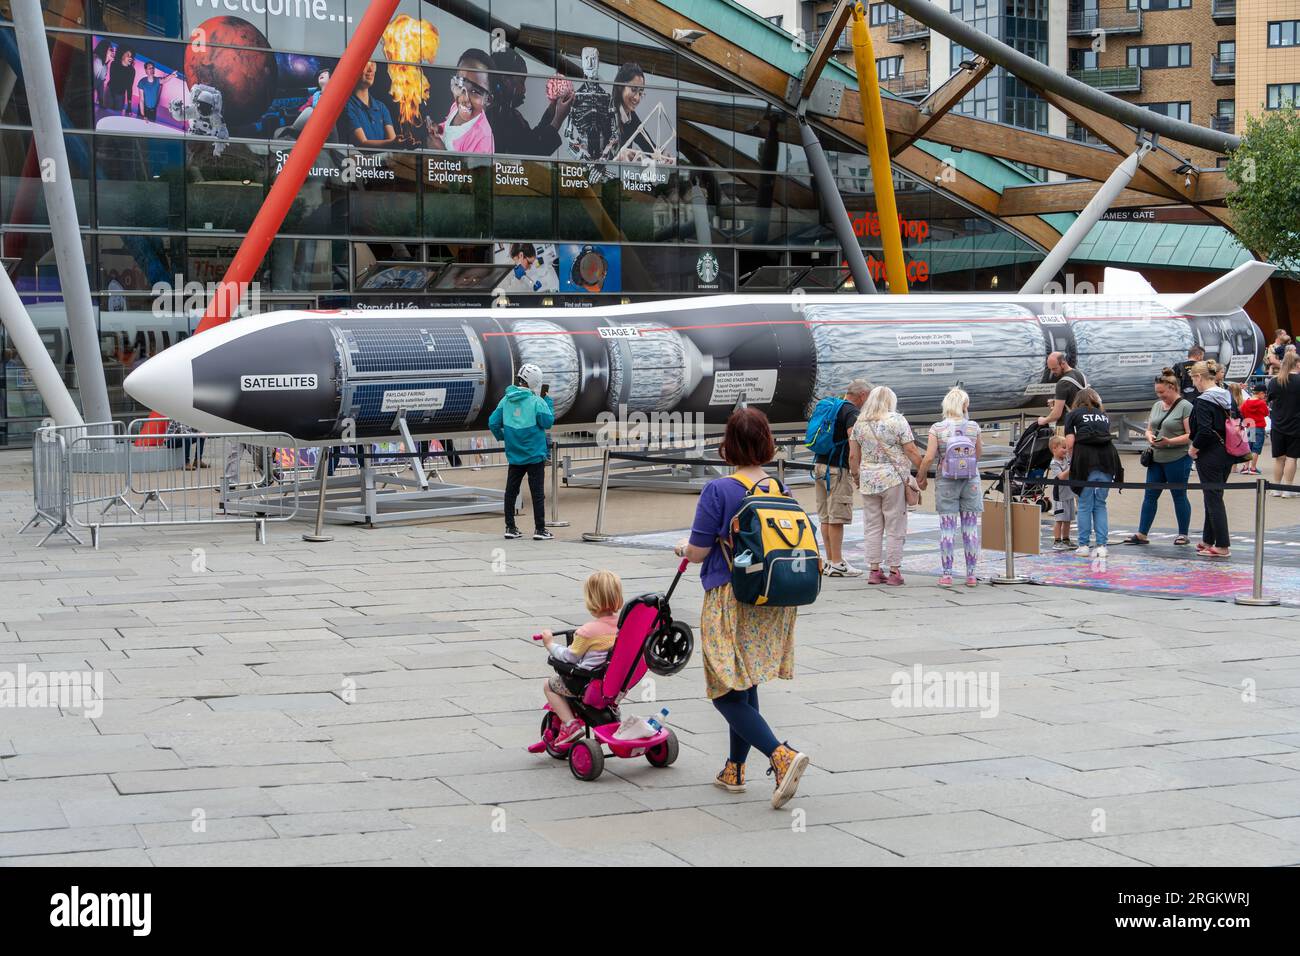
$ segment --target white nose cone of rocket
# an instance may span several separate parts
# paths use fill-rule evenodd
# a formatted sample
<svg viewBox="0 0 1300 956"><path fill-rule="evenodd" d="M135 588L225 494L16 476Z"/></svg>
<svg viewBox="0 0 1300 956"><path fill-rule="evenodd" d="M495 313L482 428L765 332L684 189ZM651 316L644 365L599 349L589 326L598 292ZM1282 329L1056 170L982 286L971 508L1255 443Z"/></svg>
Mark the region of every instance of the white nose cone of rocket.
<svg viewBox="0 0 1300 956"><path fill-rule="evenodd" d="M178 342L139 366L126 377L123 383L124 390L136 401L168 418L207 432L244 431L248 428L231 418L220 415L221 406L210 403L212 384L196 383L196 362L201 366L212 353L219 352L230 343L246 337L255 330L253 325L231 322ZM279 325L283 319L264 324Z"/></svg>
<svg viewBox="0 0 1300 956"><path fill-rule="evenodd" d="M188 357L183 358L177 353L183 343L179 343L140 365L127 375L123 384L125 391L140 404L159 413L168 418L186 422L191 418L193 410L193 380L191 366Z"/></svg>

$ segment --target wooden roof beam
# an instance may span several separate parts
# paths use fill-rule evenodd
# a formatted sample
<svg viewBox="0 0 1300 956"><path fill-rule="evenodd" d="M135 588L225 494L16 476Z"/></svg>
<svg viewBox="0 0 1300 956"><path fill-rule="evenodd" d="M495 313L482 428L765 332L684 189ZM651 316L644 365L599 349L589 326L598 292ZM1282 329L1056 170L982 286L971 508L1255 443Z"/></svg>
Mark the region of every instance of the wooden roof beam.
<svg viewBox="0 0 1300 956"><path fill-rule="evenodd" d="M963 61L963 66L937 89L931 92L919 105L920 122L908 133L899 135L890 142L891 154L897 154L922 137L977 85L993 68L993 63L985 58L977 56L974 61Z"/></svg>
<svg viewBox="0 0 1300 956"><path fill-rule="evenodd" d="M1231 228L1226 208L1205 204L1204 200L1198 201L1198 180L1201 174L1170 152L1154 148L1144 154L1140 163L1140 171L1157 179L1169 195L1196 206L1213 219ZM1133 152L1137 144L1137 133L1126 125L1050 92L1041 89L1037 90L1049 104L1056 107L1116 151L1125 155Z"/></svg>
<svg viewBox="0 0 1300 956"><path fill-rule="evenodd" d="M1055 213L1076 212L1082 209L1101 186L1089 180L1009 187L1002 192L997 208L999 216L1047 215ZM1133 208L1153 206L1178 205L1179 201L1169 197L1158 197L1126 188L1112 204L1111 208Z"/></svg>

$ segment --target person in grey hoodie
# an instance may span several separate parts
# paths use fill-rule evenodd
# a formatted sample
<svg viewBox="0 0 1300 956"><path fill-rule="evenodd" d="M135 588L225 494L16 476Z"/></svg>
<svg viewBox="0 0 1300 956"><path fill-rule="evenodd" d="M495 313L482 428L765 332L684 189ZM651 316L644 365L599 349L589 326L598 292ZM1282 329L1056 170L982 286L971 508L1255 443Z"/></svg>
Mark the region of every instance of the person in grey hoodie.
<svg viewBox="0 0 1300 956"><path fill-rule="evenodd" d="M554 536L545 528L545 501L544 497L545 465L547 458L547 431L555 421L553 401L547 394L548 386L542 383L543 373L539 367L530 363L519 367L515 384L510 386L489 419L489 427L493 435L505 444L508 470L505 492L504 512L506 525L505 538L515 539L523 536L516 526L514 507L525 475L528 479L535 527L533 540L551 540Z"/></svg>
<svg viewBox="0 0 1300 956"><path fill-rule="evenodd" d="M1223 388L1215 384L1220 365L1214 360L1199 361L1189 369L1190 378L1199 393L1193 407L1190 426L1190 454L1195 460L1198 477L1203 484L1225 483L1228 479L1234 459L1228 455L1226 448L1226 421L1237 414L1231 395ZM1216 490L1207 488L1202 491L1204 501L1205 519L1202 540L1197 546L1198 553L1208 557L1229 557L1230 539L1223 489Z"/></svg>

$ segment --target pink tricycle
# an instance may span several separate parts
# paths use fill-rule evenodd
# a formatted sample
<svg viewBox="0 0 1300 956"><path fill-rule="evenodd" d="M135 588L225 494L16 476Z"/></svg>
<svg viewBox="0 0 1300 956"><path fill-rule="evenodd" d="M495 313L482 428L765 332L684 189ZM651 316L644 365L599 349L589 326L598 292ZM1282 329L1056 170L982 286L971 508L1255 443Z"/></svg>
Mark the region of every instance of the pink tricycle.
<svg viewBox="0 0 1300 956"><path fill-rule="evenodd" d="M527 749L532 753L546 752L555 759L567 760L574 777L586 781L595 780L603 771L606 747L612 757L629 758L644 756L652 766L669 767L678 757L678 740L668 727L650 737L620 740L614 736L622 721L618 705L629 689L637 684L648 670L663 677L678 673L687 663L693 650L693 631L683 622L673 622L668 602L689 562L683 560L666 594L646 594L630 600L620 613L618 632L606 663L591 671L555 658L549 658L551 666L568 682L586 683L580 695L571 701L576 716L587 726L582 736L564 744L554 744L562 722L547 704L541 726L541 739ZM553 632L572 644L574 630Z"/></svg>

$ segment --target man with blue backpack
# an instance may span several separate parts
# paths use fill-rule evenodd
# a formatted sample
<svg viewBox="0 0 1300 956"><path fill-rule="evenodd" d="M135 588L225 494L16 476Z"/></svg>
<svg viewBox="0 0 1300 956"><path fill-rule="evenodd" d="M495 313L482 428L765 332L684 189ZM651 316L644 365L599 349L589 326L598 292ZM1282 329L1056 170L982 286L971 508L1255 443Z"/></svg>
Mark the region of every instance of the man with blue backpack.
<svg viewBox="0 0 1300 956"><path fill-rule="evenodd" d="M859 378L850 383L843 397L833 396L821 399L814 408L807 427L806 445L815 455L815 480L818 515L827 557L823 572L828 577L847 577L861 575L862 571L849 565L843 558L842 549L845 525L852 523L857 479L848 472L849 434L873 387L867 380Z"/></svg>

